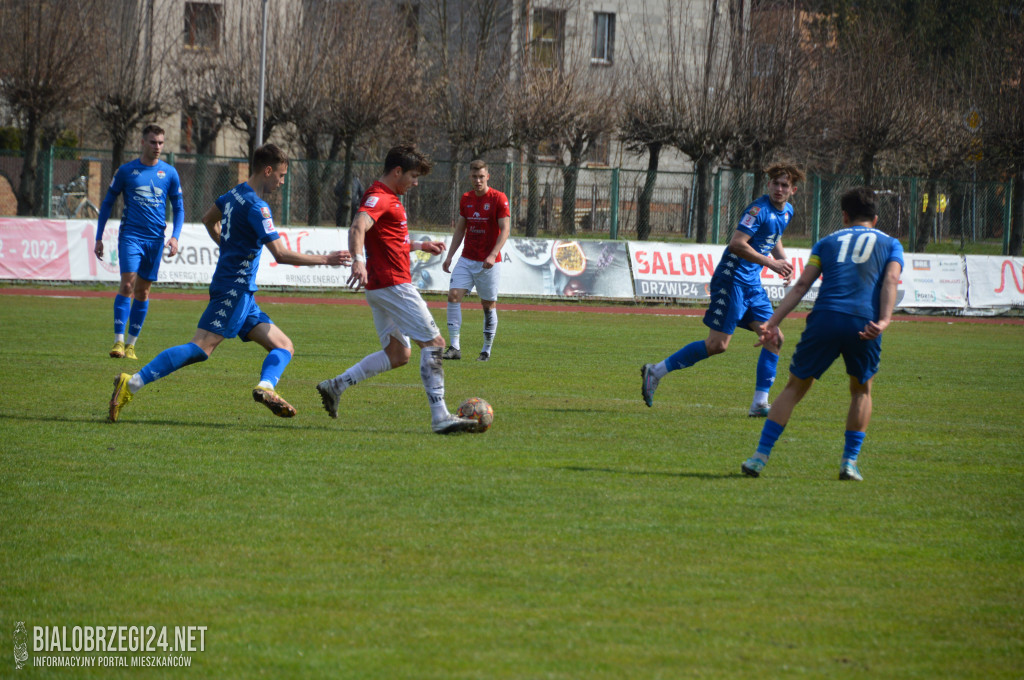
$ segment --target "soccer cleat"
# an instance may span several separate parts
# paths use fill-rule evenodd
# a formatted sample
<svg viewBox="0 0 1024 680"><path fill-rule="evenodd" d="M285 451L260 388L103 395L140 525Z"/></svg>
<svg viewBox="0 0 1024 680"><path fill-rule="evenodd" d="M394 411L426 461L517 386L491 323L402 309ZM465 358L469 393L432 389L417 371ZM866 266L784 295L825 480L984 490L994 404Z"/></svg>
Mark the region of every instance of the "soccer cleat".
<svg viewBox="0 0 1024 680"><path fill-rule="evenodd" d="M839 480L844 481L863 481L863 478L859 472L859 470L855 463L851 462L843 462L839 474Z"/></svg>
<svg viewBox="0 0 1024 680"><path fill-rule="evenodd" d="M431 426L434 433L441 434L450 434L464 432L475 432L479 424L473 419L462 418L452 414L449 414L441 419L433 421Z"/></svg>
<svg viewBox="0 0 1024 680"><path fill-rule="evenodd" d="M770 409L770 404L765 403L754 406L752 406L748 412L748 417L761 418L765 418L769 415Z"/></svg>
<svg viewBox="0 0 1024 680"><path fill-rule="evenodd" d="M744 462L741 467L741 471L746 475L752 477L758 477L764 469L766 465L765 462L756 457L752 457Z"/></svg>
<svg viewBox="0 0 1024 680"><path fill-rule="evenodd" d="M274 390L257 387L252 392L254 401L264 404L275 415L280 417L289 418L296 415L296 410L278 394Z"/></svg>
<svg viewBox="0 0 1024 680"><path fill-rule="evenodd" d="M644 401L649 408L653 405L653 395L658 386L660 379L653 374L654 364L646 364L641 368L642 384L642 396Z"/></svg>
<svg viewBox="0 0 1024 680"><path fill-rule="evenodd" d="M128 388L128 383L131 377L128 373L121 373L114 378L114 389L109 404L108 420L111 422L117 422L121 409L131 401L133 396Z"/></svg>
<svg viewBox="0 0 1024 680"><path fill-rule="evenodd" d="M108 355L112 358L116 358L120 359L125 357L125 346L123 341L116 341L110 351Z"/></svg>
<svg viewBox="0 0 1024 680"><path fill-rule="evenodd" d="M490 355L488 352L481 352L478 357L476 361L485 361L483 362L489 361Z"/></svg>
<svg viewBox="0 0 1024 680"><path fill-rule="evenodd" d="M125 346L124 351L124 358L133 360L137 360L137 356L136 356L134 347L133 343Z"/></svg>
<svg viewBox="0 0 1024 680"><path fill-rule="evenodd" d="M319 383L316 388L321 398L324 408L331 418L337 418L340 398L340 393L333 388L333 379L328 379Z"/></svg>
<svg viewBox="0 0 1024 680"><path fill-rule="evenodd" d="M449 346L443 353L442 358L446 360L461 360L461 351L453 346Z"/></svg>

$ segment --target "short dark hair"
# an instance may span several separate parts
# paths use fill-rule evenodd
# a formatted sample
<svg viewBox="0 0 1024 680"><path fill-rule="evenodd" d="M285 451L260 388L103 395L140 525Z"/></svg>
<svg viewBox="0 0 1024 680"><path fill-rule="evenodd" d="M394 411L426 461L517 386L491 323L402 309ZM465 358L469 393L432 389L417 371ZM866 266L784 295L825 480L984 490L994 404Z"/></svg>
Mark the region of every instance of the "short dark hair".
<svg viewBox="0 0 1024 680"><path fill-rule="evenodd" d="M416 149L414 145L398 145L389 150L386 156L384 164L384 174L390 173L394 168L400 167L404 173L417 169L421 175L429 174L433 166L432 162L427 156Z"/></svg>
<svg viewBox="0 0 1024 680"><path fill-rule="evenodd" d="M842 195L840 202L841 209L851 221L873 220L877 215L877 205L875 192L870 187L860 186L849 190Z"/></svg>
<svg viewBox="0 0 1024 680"><path fill-rule="evenodd" d="M790 183L795 186L801 183L805 178L805 174L794 164L790 163L780 162L771 165L764 170L769 179L774 179L784 174L788 176Z"/></svg>
<svg viewBox="0 0 1024 680"><path fill-rule="evenodd" d="M146 125L142 130L142 137L145 137L150 134L163 135L165 134L165 130L157 124L152 123Z"/></svg>
<svg viewBox="0 0 1024 680"><path fill-rule="evenodd" d="M257 148L253 153L252 168L251 172L254 174L260 172L267 167L275 167L280 164L289 164L289 159L284 150L271 142Z"/></svg>
<svg viewBox="0 0 1024 680"><path fill-rule="evenodd" d="M487 163L481 159L476 159L470 162L469 167L471 171L483 169L485 170L488 169Z"/></svg>

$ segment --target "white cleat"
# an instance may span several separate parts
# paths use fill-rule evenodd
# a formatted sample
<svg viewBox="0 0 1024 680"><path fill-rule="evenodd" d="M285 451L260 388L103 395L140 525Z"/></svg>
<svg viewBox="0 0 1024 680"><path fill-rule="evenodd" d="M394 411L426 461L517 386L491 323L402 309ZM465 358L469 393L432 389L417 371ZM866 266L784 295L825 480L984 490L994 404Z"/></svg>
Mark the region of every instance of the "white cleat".
<svg viewBox="0 0 1024 680"><path fill-rule="evenodd" d="M434 433L441 434L450 434L464 432L475 432L478 426L477 420L462 418L452 414L450 414L441 419L433 421L431 426Z"/></svg>

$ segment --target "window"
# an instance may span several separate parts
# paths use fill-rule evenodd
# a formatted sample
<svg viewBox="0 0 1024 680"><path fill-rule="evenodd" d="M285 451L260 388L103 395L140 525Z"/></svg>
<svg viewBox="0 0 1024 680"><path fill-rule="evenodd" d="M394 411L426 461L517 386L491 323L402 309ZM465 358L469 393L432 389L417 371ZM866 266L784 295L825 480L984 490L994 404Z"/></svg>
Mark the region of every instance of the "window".
<svg viewBox="0 0 1024 680"><path fill-rule="evenodd" d="M615 13L594 12L594 36L591 62L595 64L605 64L609 65L613 63L615 23Z"/></svg>
<svg viewBox="0 0 1024 680"><path fill-rule="evenodd" d="M547 8L538 8L533 10L531 35L532 41L531 58L536 65L550 69L561 68L564 39L565 15L564 11Z"/></svg>
<svg viewBox="0 0 1024 680"><path fill-rule="evenodd" d="M215 51L219 49L220 34L223 17L223 7L220 3L185 2L185 46L188 48Z"/></svg>

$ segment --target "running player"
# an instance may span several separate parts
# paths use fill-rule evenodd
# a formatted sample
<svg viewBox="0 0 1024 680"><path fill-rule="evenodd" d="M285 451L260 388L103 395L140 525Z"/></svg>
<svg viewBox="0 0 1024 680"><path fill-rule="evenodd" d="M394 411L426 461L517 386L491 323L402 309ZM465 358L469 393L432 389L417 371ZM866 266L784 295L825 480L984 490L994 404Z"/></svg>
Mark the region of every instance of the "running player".
<svg viewBox="0 0 1024 680"><path fill-rule="evenodd" d="M804 296L820 274L823 278L818 295L792 359L789 382L777 398L763 427L756 453L741 465L742 473L757 478L767 463L773 447L786 426L794 408L806 394L816 379L821 377L839 355L843 356L850 381L851 402L846 421L845 442L840 465L839 480L863 481L856 463L872 412L872 382L880 363L882 333L889 325L896 300L897 286L903 266L903 250L899 241L877 230L877 205L874 192L865 186L848 191L841 198L843 229L823 238L813 246L807 267L764 327L758 344L778 343L780 335L779 324Z"/></svg>
<svg viewBox="0 0 1024 680"><path fill-rule="evenodd" d="M183 200L179 177L174 167L159 159L164 143L164 129L151 123L143 129L141 154L139 158L123 165L117 169L99 211L94 252L101 261L104 255L103 232L118 195L124 195L124 211L118 234L118 258L121 280L114 304L114 344L109 353L109 357L136 359L135 346L148 311L150 287L157 278L163 252L166 227L166 201L170 197L173 213L173 231L166 244L170 257L176 255L184 218Z"/></svg>
<svg viewBox="0 0 1024 680"><path fill-rule="evenodd" d="M259 307L254 298L257 287L255 282L262 250L265 245L278 263L301 266L342 265L351 261L348 251L336 251L326 255L310 255L292 251L283 246L274 225L270 208L265 199L282 185L288 169L288 157L275 144L267 144L254 151L251 175L248 180L218 198L202 219L212 239L220 246L220 255L210 286L210 303L201 317L191 342L164 350L133 376L123 372L114 379L114 388L109 407L109 421L116 422L122 409L143 386L190 364L205 361L225 338L239 337L243 341L254 341L269 352L263 363L259 382L252 393L254 400L265 405L278 417L293 417L297 411L274 390L294 351L292 342Z"/></svg>
<svg viewBox="0 0 1024 680"><path fill-rule="evenodd" d="M793 165L777 164L765 169L769 180L769 192L747 207L712 277L709 288L711 302L704 316L704 324L710 329L707 338L688 344L659 363L641 366L642 396L648 407L652 406L654 393L659 383L669 372L689 367L711 356L725 352L737 326L760 334L766 320L771 317L773 309L761 281L761 268L766 267L781 276L788 283L793 273L792 265L787 261L781 238L793 215L793 206L788 202L804 177L804 173ZM764 417L769 413L768 393L775 378L782 337L781 333L762 347L757 364L754 396L748 415L752 417Z"/></svg>
<svg viewBox="0 0 1024 680"><path fill-rule="evenodd" d="M485 161L477 159L470 163L470 178L473 189L462 196L460 203L460 212L448 254L442 266L443 270L451 274L447 303L447 325L449 332L449 346L442 355L444 359L461 360L460 335L462 320L461 302L466 294L476 288L484 312L483 345L477 361L489 361L498 321L496 306L500 277L501 250L510 233L510 213L508 200L504 193L489 187L489 173ZM450 261L465 238L462 254L453 272Z"/></svg>
<svg viewBox="0 0 1024 680"><path fill-rule="evenodd" d="M446 248L442 241L409 242L406 211L399 198L418 183L418 178L433 169L430 160L412 146L396 146L387 153L384 164L384 173L364 194L360 208L349 230L349 250L353 255L352 272L348 283L356 288L364 287L382 349L367 356L338 376L321 382L316 386L325 409L332 418L337 418L340 396L345 390L371 377L408 363L411 356L410 336L421 349L420 373L430 406L433 432L440 434L473 431L477 422L452 415L445 404L442 359L444 341L425 303L411 280L409 253L415 249L438 255Z"/></svg>

